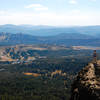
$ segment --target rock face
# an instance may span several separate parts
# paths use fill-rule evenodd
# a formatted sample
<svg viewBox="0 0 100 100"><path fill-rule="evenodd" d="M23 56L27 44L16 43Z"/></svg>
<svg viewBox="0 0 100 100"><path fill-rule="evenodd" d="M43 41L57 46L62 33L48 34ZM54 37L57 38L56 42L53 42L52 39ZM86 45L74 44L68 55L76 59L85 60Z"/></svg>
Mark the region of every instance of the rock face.
<svg viewBox="0 0 100 100"><path fill-rule="evenodd" d="M100 100L100 60L99 60L94 63L90 63L78 73L78 75L76 79L72 85L72 88L71 93L72 91L71 99L69 100Z"/></svg>

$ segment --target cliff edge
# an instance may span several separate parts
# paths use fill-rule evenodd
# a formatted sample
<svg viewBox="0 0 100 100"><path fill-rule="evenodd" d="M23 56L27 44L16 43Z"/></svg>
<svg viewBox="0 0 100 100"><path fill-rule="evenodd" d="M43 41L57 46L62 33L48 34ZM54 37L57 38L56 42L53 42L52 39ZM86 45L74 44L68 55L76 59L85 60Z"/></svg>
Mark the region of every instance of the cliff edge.
<svg viewBox="0 0 100 100"><path fill-rule="evenodd" d="M69 100L100 100L100 60L99 60L94 63L90 63L78 73L78 75L75 81L73 82L72 87L71 94L72 92L71 97L71 99Z"/></svg>

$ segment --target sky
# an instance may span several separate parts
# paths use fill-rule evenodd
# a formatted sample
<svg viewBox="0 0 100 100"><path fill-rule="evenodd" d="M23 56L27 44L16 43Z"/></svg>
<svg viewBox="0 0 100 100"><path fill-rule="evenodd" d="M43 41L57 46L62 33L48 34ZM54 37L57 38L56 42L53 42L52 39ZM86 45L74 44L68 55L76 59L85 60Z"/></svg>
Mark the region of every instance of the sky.
<svg viewBox="0 0 100 100"><path fill-rule="evenodd" d="M100 25L100 0L0 0L0 25L7 24L13 24L18 25L23 24L38 25L42 25L59 26L81 26L96 25Z"/></svg>

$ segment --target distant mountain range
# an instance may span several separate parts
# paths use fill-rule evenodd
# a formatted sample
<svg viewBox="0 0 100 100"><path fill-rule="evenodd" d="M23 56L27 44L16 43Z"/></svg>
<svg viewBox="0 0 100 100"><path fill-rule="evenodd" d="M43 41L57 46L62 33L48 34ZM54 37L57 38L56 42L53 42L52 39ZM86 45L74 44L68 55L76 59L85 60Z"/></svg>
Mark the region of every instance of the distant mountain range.
<svg viewBox="0 0 100 100"><path fill-rule="evenodd" d="M16 34L16 33L20 33L36 36L53 36L63 33L69 34L72 33L77 33L89 35L97 37L100 35L100 26L81 26L73 27L75 26L71 27L60 27L52 26L48 26L44 25L46 26L40 25L41 26L36 25L38 26L30 25L17 25L8 24L4 25L0 25L0 32L4 32Z"/></svg>
<svg viewBox="0 0 100 100"><path fill-rule="evenodd" d="M18 33L17 34L7 33L1 32L0 35L0 45L9 45L24 44L43 44L54 45L58 45L73 46L81 46L79 45L84 46L100 46L100 37L96 37L88 35L77 33L72 33L68 34L64 33L53 36L34 36L26 34Z"/></svg>

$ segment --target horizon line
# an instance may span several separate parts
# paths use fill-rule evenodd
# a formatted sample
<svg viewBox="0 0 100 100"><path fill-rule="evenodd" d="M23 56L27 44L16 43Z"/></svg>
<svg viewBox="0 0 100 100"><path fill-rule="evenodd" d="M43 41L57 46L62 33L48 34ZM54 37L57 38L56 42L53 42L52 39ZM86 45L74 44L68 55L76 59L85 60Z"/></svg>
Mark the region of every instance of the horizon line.
<svg viewBox="0 0 100 100"><path fill-rule="evenodd" d="M0 24L0 26L8 25L19 26L23 25L24 27L24 25L31 26L42 26L55 27L84 27L87 26L85 27L90 26L100 26L100 25L60 25L62 26L58 25L51 25L39 24L37 25L33 24L35 25L31 24Z"/></svg>

